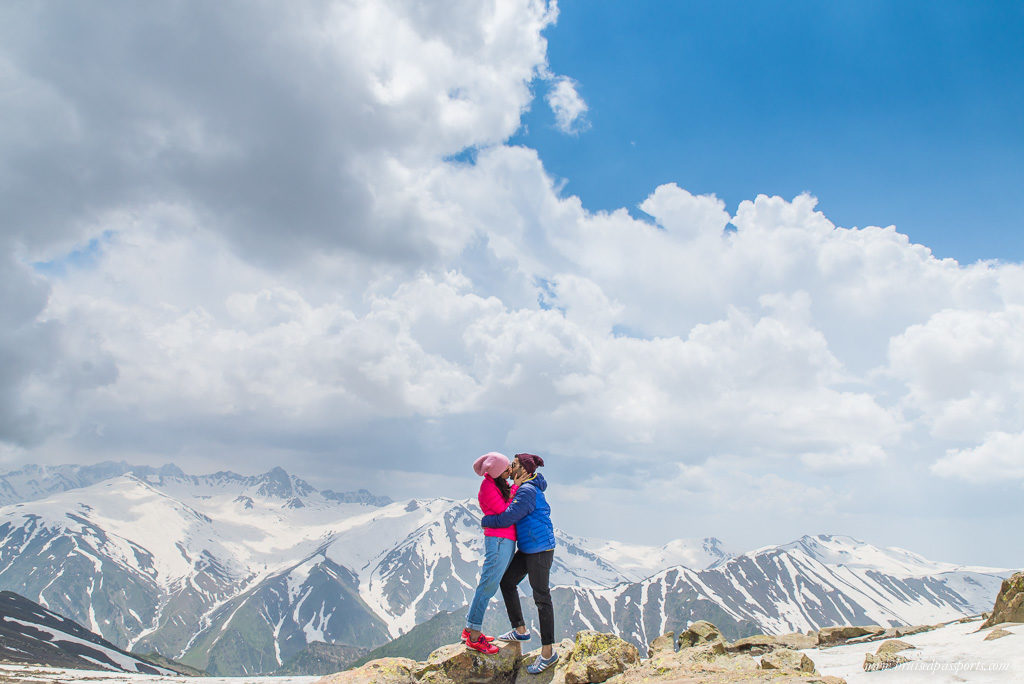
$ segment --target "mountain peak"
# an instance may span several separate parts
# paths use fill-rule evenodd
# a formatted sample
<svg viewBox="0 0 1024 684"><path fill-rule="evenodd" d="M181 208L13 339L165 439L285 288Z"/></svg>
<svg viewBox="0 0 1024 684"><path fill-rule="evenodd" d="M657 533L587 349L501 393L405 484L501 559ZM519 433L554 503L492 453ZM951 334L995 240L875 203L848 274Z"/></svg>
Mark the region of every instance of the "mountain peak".
<svg viewBox="0 0 1024 684"><path fill-rule="evenodd" d="M263 496L285 498L291 498L293 495L293 489L291 476L280 466L277 466L259 477L260 485L257 494Z"/></svg>

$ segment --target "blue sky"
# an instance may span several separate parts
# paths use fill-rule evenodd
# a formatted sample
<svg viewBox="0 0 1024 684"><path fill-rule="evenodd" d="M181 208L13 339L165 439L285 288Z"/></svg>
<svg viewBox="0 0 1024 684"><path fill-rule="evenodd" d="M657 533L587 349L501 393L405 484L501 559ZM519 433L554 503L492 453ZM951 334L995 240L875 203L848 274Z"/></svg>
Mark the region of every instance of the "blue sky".
<svg viewBox="0 0 1024 684"><path fill-rule="evenodd" d="M1024 232L1019 198L1024 182L1024 4L1017 2L680 2L564 0L557 24L547 29L551 70L573 76L588 106L589 129L572 138L553 128L547 108L534 106L524 119L526 127L514 140L538 149L549 171L566 180L565 192L578 194L591 209L634 207L658 184L673 181L695 193L716 193L731 208L760 192L791 197L808 190L833 222L845 226L892 225L941 256L960 260L1024 258Z"/></svg>

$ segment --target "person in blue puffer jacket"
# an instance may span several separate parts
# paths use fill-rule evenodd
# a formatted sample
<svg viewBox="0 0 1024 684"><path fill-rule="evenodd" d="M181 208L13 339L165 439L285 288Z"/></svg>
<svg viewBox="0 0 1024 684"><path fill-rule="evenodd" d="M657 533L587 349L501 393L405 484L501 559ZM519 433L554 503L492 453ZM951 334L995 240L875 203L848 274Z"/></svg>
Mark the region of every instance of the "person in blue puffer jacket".
<svg viewBox="0 0 1024 684"><path fill-rule="evenodd" d="M550 515L551 510L545 495L547 484L543 476L535 471L545 463L540 456L525 453L516 455L511 465L511 474L519 488L503 514L483 516L481 523L484 528L500 528L515 524L517 548L500 582L500 587L512 629L499 638L506 641L525 641L530 639L530 633L525 625L518 593L518 585L528 575L539 617L542 649L541 655L526 668L529 673L538 674L555 663L558 657L553 651L554 637L554 618L549 581L556 543Z"/></svg>

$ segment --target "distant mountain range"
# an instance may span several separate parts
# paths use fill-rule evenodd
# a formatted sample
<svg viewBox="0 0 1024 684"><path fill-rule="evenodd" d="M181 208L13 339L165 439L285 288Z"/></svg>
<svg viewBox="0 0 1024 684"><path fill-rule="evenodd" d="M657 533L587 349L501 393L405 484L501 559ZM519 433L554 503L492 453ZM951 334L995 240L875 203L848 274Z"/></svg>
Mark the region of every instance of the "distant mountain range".
<svg viewBox="0 0 1024 684"><path fill-rule="evenodd" d="M484 550L475 500L424 499L396 502L368 493L322 491L278 468L255 477L223 472L193 477L174 466L155 468L106 463L93 466L32 466L0 476L0 496L9 504L0 508L0 588L14 591L72 618L119 646L139 652L154 651L215 675L270 673L305 659L352 658L387 643L442 612L457 611L471 600ZM833 624L935 622L988 609L1007 570L938 564L899 549L880 549L847 537L805 537L794 543L731 556L717 539L679 540L655 548L557 533L559 545L552 577L560 633L592 628L614 631L640 645L693 619L711 619L729 636L811 629ZM347 645L352 649L325 649L323 643Z"/></svg>

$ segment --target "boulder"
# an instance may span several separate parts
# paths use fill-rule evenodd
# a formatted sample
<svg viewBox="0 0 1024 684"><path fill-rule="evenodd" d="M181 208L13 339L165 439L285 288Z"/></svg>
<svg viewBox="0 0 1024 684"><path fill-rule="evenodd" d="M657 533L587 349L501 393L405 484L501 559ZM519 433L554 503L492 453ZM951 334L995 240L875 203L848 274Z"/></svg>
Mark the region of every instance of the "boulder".
<svg viewBox="0 0 1024 684"><path fill-rule="evenodd" d="M390 657L371 661L360 667L326 676L319 680L314 684L414 684L416 680L413 673L419 664L415 661L407 658Z"/></svg>
<svg viewBox="0 0 1024 684"><path fill-rule="evenodd" d="M577 633L572 652L568 655L564 675L565 684L587 684L603 682L613 676L624 672L628 666L639 662L639 653L636 647L613 634L586 630Z"/></svg>
<svg viewBox="0 0 1024 684"><path fill-rule="evenodd" d="M875 671L894 668L903 663L909 662L909 659L896 653L874 654L869 653L865 655L865 660L862 668L866 671Z"/></svg>
<svg viewBox="0 0 1024 684"><path fill-rule="evenodd" d="M1000 628L996 628L989 633L984 639L985 641L1001 638L1013 634L1013 633L1007 630Z"/></svg>
<svg viewBox="0 0 1024 684"><path fill-rule="evenodd" d="M992 611L992 615L982 624L982 628L990 627L1004 622L1024 622L1024 571L1016 573L1003 581Z"/></svg>
<svg viewBox="0 0 1024 684"><path fill-rule="evenodd" d="M765 653L773 650L782 647L776 637L767 635L754 635L736 640L725 645L725 651L731 653L748 653L754 655Z"/></svg>
<svg viewBox="0 0 1024 684"><path fill-rule="evenodd" d="M692 647L700 644L707 643L722 639L722 635L715 625L704 620L700 620L693 623L683 632L679 635L678 644L680 649Z"/></svg>
<svg viewBox="0 0 1024 684"><path fill-rule="evenodd" d="M890 628L892 631L892 637L886 637L889 638L897 638L916 634L933 630L937 627L933 625L915 625L911 626L901 626ZM887 628L886 633L890 632Z"/></svg>
<svg viewBox="0 0 1024 684"><path fill-rule="evenodd" d="M827 627L820 630L818 634L818 647L824 647L837 645L845 642L851 639L862 637L866 635L881 635L885 630L881 626L875 625L867 626L843 626Z"/></svg>
<svg viewBox="0 0 1024 684"><path fill-rule="evenodd" d="M779 648L762 656L759 667L763 670L784 670L800 672L812 673L816 670L813 661L806 655L798 651L787 648Z"/></svg>
<svg viewBox="0 0 1024 684"><path fill-rule="evenodd" d="M814 648L817 646L817 635L816 631L813 635L797 632L786 634L775 636L776 642L787 648L799 650Z"/></svg>
<svg viewBox="0 0 1024 684"><path fill-rule="evenodd" d="M887 653L896 653L900 651L911 649L915 649L916 647L906 642L896 639L890 639L882 642L876 651L876 654L881 655Z"/></svg>
<svg viewBox="0 0 1024 684"><path fill-rule="evenodd" d="M503 682L511 682L516 672L516 668L521 656L520 644L516 642L496 642L500 649L497 654L487 655L461 644L454 644L443 646L431 653L426 661L418 664L412 675L423 684L459 684L472 681Z"/></svg>
<svg viewBox="0 0 1024 684"><path fill-rule="evenodd" d="M559 658L556 664L538 675L531 675L525 669L541 652L540 648L522 655L519 661L515 684L564 684L565 680L564 676L570 655L574 647L574 640L564 639L553 647Z"/></svg>
<svg viewBox="0 0 1024 684"><path fill-rule="evenodd" d="M648 658L653 657L656 653L669 652L674 652L675 648L675 632L669 632L654 639L649 646L648 651Z"/></svg>

